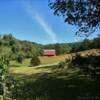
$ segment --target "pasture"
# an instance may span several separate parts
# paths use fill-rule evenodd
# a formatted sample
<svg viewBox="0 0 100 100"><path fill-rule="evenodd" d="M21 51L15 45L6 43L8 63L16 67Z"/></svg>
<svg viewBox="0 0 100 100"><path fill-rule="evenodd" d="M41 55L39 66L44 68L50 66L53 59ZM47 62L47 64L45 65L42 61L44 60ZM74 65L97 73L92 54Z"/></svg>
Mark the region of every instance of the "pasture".
<svg viewBox="0 0 100 100"><path fill-rule="evenodd" d="M41 61L41 65L37 66L30 67L30 59L25 59L22 64L17 62L18 61L11 61L10 67L11 65L10 71L13 73L23 74L23 73L27 75L30 75L37 72L43 71L45 70L38 70L37 67L43 67L56 65L62 61L64 61L66 59L66 55L62 55L60 56L46 57L39 57L40 61Z"/></svg>
<svg viewBox="0 0 100 100"><path fill-rule="evenodd" d="M100 81L96 80L95 81L87 78L83 76L80 76L79 71L78 69L69 69L66 71L65 71L62 69L60 69L58 70L57 66L47 66L43 67L39 67L27 68L26 67L19 69L14 69L17 70L12 72L15 72L11 75L15 76L15 78L17 86L16 90L12 90L14 91L12 92L17 91L13 96L19 100L84 100L84 98L87 98L87 100L91 100L91 97L95 99L93 100L96 100L95 98L100 98ZM98 100L100 99L97 99Z"/></svg>
<svg viewBox="0 0 100 100"><path fill-rule="evenodd" d="M12 96L16 98L19 100L85 100L83 99L90 100L100 100L100 81L98 80L93 80L84 76L80 74L80 70L77 68L73 68L59 69L57 65L60 62L65 60L65 58L71 56L71 55L67 54L69 55L65 55L50 57L40 57L41 62L42 62L40 66L39 66L30 67L29 64L30 59L25 59L23 63L21 64L20 64L16 62L15 61L11 62L10 74L15 78L16 82L16 84L20 84L15 86L17 86L17 90L18 92ZM13 92L15 91L14 89Z"/></svg>

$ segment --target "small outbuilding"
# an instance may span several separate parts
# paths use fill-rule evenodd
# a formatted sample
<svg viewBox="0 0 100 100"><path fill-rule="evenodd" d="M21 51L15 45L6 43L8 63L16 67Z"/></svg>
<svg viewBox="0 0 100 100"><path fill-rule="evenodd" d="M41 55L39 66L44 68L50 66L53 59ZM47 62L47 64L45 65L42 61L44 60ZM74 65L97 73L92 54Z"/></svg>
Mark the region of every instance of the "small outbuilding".
<svg viewBox="0 0 100 100"><path fill-rule="evenodd" d="M47 49L43 50L43 56L56 56L56 50L54 49Z"/></svg>

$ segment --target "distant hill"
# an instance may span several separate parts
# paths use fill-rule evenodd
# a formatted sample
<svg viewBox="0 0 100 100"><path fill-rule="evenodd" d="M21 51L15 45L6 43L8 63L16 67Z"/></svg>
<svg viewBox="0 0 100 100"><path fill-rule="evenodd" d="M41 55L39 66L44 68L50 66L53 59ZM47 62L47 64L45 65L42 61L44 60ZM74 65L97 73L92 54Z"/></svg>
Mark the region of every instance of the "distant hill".
<svg viewBox="0 0 100 100"><path fill-rule="evenodd" d="M78 52L86 50L95 49L100 49L100 37L95 38L91 40L85 39L85 40L81 42L69 43L62 43L50 44L44 45L33 42L28 41L24 40L24 41L16 39L16 38L11 35L13 34L4 34L6 35L1 35L0 38L0 55L8 55L11 59L15 59L17 57L15 56L21 55L25 57L25 58L29 58L33 56L31 55L35 55L34 54L39 56L43 55L42 54L43 49L55 49L58 56L59 55L71 53Z"/></svg>
<svg viewBox="0 0 100 100"><path fill-rule="evenodd" d="M95 49L100 49L100 36L97 36L99 37L90 40L88 39L84 39L84 40L80 42L68 43L64 43L50 44L44 46L44 48L55 49L56 49L58 56L60 54L73 53L82 51L86 50Z"/></svg>
<svg viewBox="0 0 100 100"><path fill-rule="evenodd" d="M39 55L41 50L41 46L43 45L34 42L30 42L25 40L26 41L22 41L17 39L10 34L8 34L0 36L0 55L5 55L12 56L13 59L16 58L17 55L22 55L26 57L30 57L34 54L35 54Z"/></svg>

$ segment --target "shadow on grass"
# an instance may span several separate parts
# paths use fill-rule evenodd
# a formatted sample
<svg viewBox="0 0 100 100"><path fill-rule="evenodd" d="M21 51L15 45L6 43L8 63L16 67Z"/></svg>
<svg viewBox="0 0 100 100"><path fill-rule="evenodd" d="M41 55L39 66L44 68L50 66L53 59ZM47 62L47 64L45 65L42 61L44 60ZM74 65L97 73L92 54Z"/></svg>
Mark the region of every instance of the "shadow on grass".
<svg viewBox="0 0 100 100"><path fill-rule="evenodd" d="M100 81L96 81L96 80L94 81L82 78L77 77L77 74L75 77L74 75L69 77L63 78L58 78L55 76L59 76L59 73L51 73L39 74L40 73L36 74L33 78L33 76L31 76L31 80L30 78L29 80L27 76L26 79L23 80L19 79L21 80L16 80L16 87L13 89L12 94L13 92L12 98L18 100L84 100L85 97L86 99L87 100L100 100ZM99 99L91 99L92 96L94 98L98 96Z"/></svg>
<svg viewBox="0 0 100 100"><path fill-rule="evenodd" d="M19 64L15 65L10 65L10 67L20 67L21 65L22 64Z"/></svg>

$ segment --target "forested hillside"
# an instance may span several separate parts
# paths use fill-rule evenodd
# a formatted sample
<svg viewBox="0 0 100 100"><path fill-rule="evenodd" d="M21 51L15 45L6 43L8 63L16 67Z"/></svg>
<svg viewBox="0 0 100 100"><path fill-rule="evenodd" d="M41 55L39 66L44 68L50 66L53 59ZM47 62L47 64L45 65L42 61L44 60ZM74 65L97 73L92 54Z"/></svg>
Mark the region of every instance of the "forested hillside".
<svg viewBox="0 0 100 100"><path fill-rule="evenodd" d="M7 55L11 57L9 58L15 59L17 55L18 57L20 55L26 57L26 58L30 57L34 54L38 54L39 56L40 52L41 45L34 42L30 42L25 40L26 41L22 41L17 39L10 34L8 34L6 35L0 36L0 55Z"/></svg>
<svg viewBox="0 0 100 100"><path fill-rule="evenodd" d="M99 49L100 47L100 36L99 36L95 38L90 40L88 39L84 39L84 40L80 42L68 43L62 43L58 44L60 43L54 44L45 45L45 46L43 47L47 49L48 48L52 49L50 48L56 49L58 56L59 54L70 53L77 52L86 50L95 49Z"/></svg>
<svg viewBox="0 0 100 100"><path fill-rule="evenodd" d="M33 42L26 41L26 40L24 41L16 39L15 37L10 34L5 34L7 35L1 35L0 38L0 55L6 55L12 59L16 59L16 57L21 56L25 57L26 58L31 58L33 55L42 56L43 49L55 49L58 56L59 55L69 53L82 51L84 50L95 49L93 48L98 49L100 48L100 37L95 38L91 40L85 39L85 40L81 42L69 43L62 43L50 44L44 45Z"/></svg>

